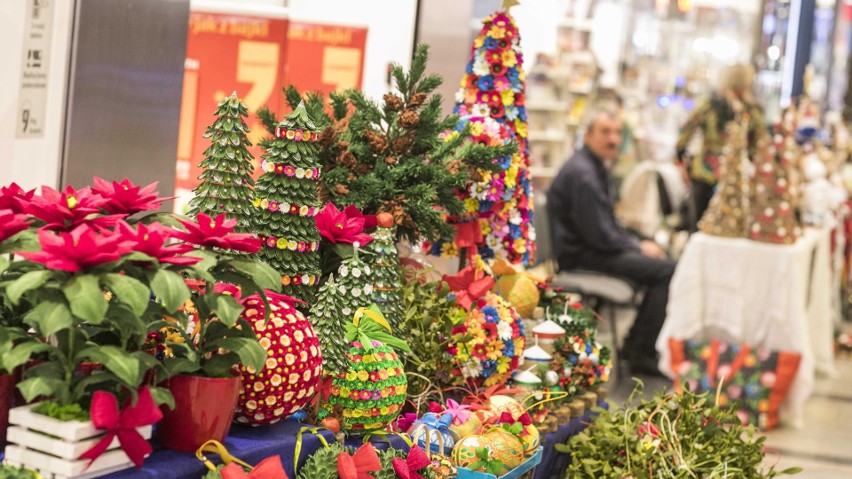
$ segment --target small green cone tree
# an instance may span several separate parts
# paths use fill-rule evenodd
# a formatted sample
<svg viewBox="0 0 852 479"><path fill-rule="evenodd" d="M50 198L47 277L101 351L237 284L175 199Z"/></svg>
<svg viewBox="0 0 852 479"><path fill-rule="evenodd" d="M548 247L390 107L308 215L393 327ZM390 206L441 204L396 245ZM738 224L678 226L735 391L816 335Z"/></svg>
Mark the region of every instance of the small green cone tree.
<svg viewBox="0 0 852 479"><path fill-rule="evenodd" d="M373 239L365 248L368 252L373 253L366 258L372 267L372 276L375 280L373 285L372 300L382 312L394 331L399 331L404 318L404 310L402 302L402 274L398 252L395 242L394 220L392 215L388 213L378 213L378 227L372 235Z"/></svg>
<svg viewBox="0 0 852 479"><path fill-rule="evenodd" d="M317 127L301 102L275 129L275 138L265 141L261 166L265 172L257 180L253 205L255 209L254 220L255 230L265 245L258 257L278 270L282 276L283 293L300 299L310 304L314 301L320 274L320 261L319 252L320 236L313 217L319 212L321 204L318 198L317 184L320 173L320 163L317 157Z"/></svg>
<svg viewBox="0 0 852 479"><path fill-rule="evenodd" d="M217 118L213 124L208 127L203 137L210 139L211 145L204 151L205 159L198 165L205 170L199 177L202 182L193 189L194 196L189 203L191 217L203 212L212 218L223 212L229 217L237 220L237 229L241 231L249 231L252 212L251 204L253 197L252 187L255 183L252 177L253 167L252 163L253 157L247 148L252 146L247 137L249 129L244 119L247 115L247 108L235 92L218 103L216 112Z"/></svg>

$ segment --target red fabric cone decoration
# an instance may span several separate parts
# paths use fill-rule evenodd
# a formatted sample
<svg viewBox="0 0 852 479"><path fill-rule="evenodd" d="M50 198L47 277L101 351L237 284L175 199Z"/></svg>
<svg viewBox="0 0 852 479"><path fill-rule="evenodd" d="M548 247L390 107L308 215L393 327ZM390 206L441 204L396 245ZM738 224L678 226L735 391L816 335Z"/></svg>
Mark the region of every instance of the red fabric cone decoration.
<svg viewBox="0 0 852 479"><path fill-rule="evenodd" d="M139 427L153 424L162 419L162 413L153 400L150 390L147 386L139 391L137 403L131 406L129 397L123 410L119 410L117 399L113 394L105 391L98 391L94 393L90 409L91 421L96 428L107 430L107 434L91 448L81 455L81 459L87 459L92 462L105 452L114 438L118 437L121 447L137 467L141 467L145 457L152 452L152 446L135 429Z"/></svg>
<svg viewBox="0 0 852 479"><path fill-rule="evenodd" d="M351 456L345 452L341 452L337 458L337 468L340 479L373 479L373 475L369 473L381 470L381 464L377 453L372 444L368 443L362 446Z"/></svg>

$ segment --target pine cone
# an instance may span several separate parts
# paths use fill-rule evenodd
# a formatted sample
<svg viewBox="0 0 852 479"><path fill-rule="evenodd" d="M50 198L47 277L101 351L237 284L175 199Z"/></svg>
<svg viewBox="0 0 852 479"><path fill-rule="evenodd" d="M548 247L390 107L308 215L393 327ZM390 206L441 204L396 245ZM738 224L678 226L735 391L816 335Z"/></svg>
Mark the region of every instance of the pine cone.
<svg viewBox="0 0 852 479"><path fill-rule="evenodd" d="M335 193L336 193L340 195L345 195L349 193L349 188L342 184L337 184L334 188Z"/></svg>
<svg viewBox="0 0 852 479"><path fill-rule="evenodd" d="M362 164L358 164L355 170L357 173L362 175L367 174L371 172L373 168L371 165L364 163L360 163Z"/></svg>
<svg viewBox="0 0 852 479"><path fill-rule="evenodd" d="M331 127L326 127L320 134L318 139L320 144L325 147L329 147L334 143L335 135L334 129Z"/></svg>
<svg viewBox="0 0 852 479"><path fill-rule="evenodd" d="M450 174L455 175L458 173L461 167L461 161L457 159L454 159L447 162L447 169Z"/></svg>
<svg viewBox="0 0 852 479"><path fill-rule="evenodd" d="M347 178L347 181L352 182L357 179L357 176L352 172L350 172Z"/></svg>
<svg viewBox="0 0 852 479"><path fill-rule="evenodd" d="M396 158L392 156L387 156L384 161L388 165L393 165L397 163L397 159Z"/></svg>
<svg viewBox="0 0 852 479"><path fill-rule="evenodd" d="M351 152L347 151L343 151L338 157L338 164L344 167L349 169L353 169L357 162L356 158Z"/></svg>
<svg viewBox="0 0 852 479"><path fill-rule="evenodd" d="M419 114L412 110L407 109L402 112L399 118L399 123L401 127L407 129L411 129L415 127L419 124L420 118Z"/></svg>
<svg viewBox="0 0 852 479"><path fill-rule="evenodd" d="M383 96L384 102L390 111L398 111L403 108L403 100L395 95L388 93Z"/></svg>
<svg viewBox="0 0 852 479"><path fill-rule="evenodd" d="M412 140L410 136L406 135L405 136L401 136L393 140L392 147L395 152L399 153L403 152L411 146Z"/></svg>
<svg viewBox="0 0 852 479"><path fill-rule="evenodd" d="M331 202L330 201L330 194L327 188L324 184L320 184L318 188L318 195L319 199L323 204Z"/></svg>
<svg viewBox="0 0 852 479"><path fill-rule="evenodd" d="M394 217L394 220L397 225L402 225L406 217L408 216L404 209L401 205L395 204L391 212Z"/></svg>
<svg viewBox="0 0 852 479"><path fill-rule="evenodd" d="M475 168L471 168L470 171L470 175L471 181L477 182L481 182L483 180L483 176L481 172L481 171Z"/></svg>
<svg viewBox="0 0 852 479"><path fill-rule="evenodd" d="M409 101L409 106L414 107L415 107L419 106L423 104L427 97L426 93L417 93L413 95Z"/></svg>
<svg viewBox="0 0 852 479"><path fill-rule="evenodd" d="M370 130L366 130L365 135L368 144L371 151L376 154L379 154L385 150L388 146L388 142L384 135L382 135Z"/></svg>

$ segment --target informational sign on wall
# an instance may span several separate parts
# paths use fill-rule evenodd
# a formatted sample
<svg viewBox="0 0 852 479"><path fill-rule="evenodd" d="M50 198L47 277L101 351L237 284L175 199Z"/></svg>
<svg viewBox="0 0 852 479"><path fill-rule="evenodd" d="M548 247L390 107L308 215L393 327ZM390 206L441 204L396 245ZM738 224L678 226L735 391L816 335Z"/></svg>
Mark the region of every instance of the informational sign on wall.
<svg viewBox="0 0 852 479"><path fill-rule="evenodd" d="M27 0L24 34L22 63L18 102L16 138L43 138L47 103L47 88L54 8L53 0Z"/></svg>
<svg viewBox="0 0 852 479"><path fill-rule="evenodd" d="M366 28L320 25L301 22L293 23L286 19L199 12L193 12L190 17L176 167L176 212L183 212L191 191L197 184L201 171L198 167L209 144L202 136L207 126L213 123L217 103L235 90L245 103L250 113L246 120L250 129L249 140L255 145L248 150L255 156L256 177L261 173L257 167L262 152L256 144L268 134L253 114L259 107L267 106L278 112L285 111L285 101L281 92L282 86L293 84L302 91L330 92L338 89L360 88L367 32Z"/></svg>

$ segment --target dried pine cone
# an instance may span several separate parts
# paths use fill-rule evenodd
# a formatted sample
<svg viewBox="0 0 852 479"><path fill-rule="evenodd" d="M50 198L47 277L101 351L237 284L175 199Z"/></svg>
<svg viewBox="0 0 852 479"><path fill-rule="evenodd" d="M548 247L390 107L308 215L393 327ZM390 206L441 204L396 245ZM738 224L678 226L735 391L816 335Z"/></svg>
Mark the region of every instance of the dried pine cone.
<svg viewBox="0 0 852 479"><path fill-rule="evenodd" d="M397 163L397 159L396 158L392 156L387 156L384 161L388 165L393 165Z"/></svg>
<svg viewBox="0 0 852 479"><path fill-rule="evenodd" d="M330 194L326 186L322 184L320 184L318 188L318 192L319 200L323 203L329 203L330 201Z"/></svg>
<svg viewBox="0 0 852 479"><path fill-rule="evenodd" d="M388 147L388 142L385 136L370 130L366 130L365 135L369 147L373 153L378 154L384 151Z"/></svg>
<svg viewBox="0 0 852 479"><path fill-rule="evenodd" d="M483 176L480 170L479 170L475 168L471 168L470 171L470 177L471 181L477 182L481 182L483 180Z"/></svg>
<svg viewBox="0 0 852 479"><path fill-rule="evenodd" d="M407 136L401 136L393 140L392 145L393 150L398 153L402 153L403 152L410 147L413 141L410 136L406 135Z"/></svg>
<svg viewBox="0 0 852 479"><path fill-rule="evenodd" d="M364 163L360 163L355 169L356 172L363 175L368 173L372 171L373 167L371 165Z"/></svg>
<svg viewBox="0 0 852 479"><path fill-rule="evenodd" d="M458 173L461 167L461 161L457 159L454 159L447 162L447 168L448 172L454 175Z"/></svg>
<svg viewBox="0 0 852 479"><path fill-rule="evenodd" d="M420 118L418 113L412 110L407 109L401 113L399 119L399 123L401 127L407 129L411 129L415 127L419 124Z"/></svg>
<svg viewBox="0 0 852 479"><path fill-rule="evenodd" d="M351 172L348 174L347 181L352 182L356 180L357 178L357 176L352 172Z"/></svg>
<svg viewBox="0 0 852 479"><path fill-rule="evenodd" d="M321 145L326 147L330 146L334 143L335 133L333 127L326 127L319 135L318 141Z"/></svg>
<svg viewBox="0 0 852 479"><path fill-rule="evenodd" d="M335 193L342 195L345 195L349 193L349 188L342 184L336 184L334 188Z"/></svg>
<svg viewBox="0 0 852 479"><path fill-rule="evenodd" d="M413 107L415 107L419 106L423 104L427 97L426 93L417 93L413 95L409 101L409 105Z"/></svg>
<svg viewBox="0 0 852 479"><path fill-rule="evenodd" d="M338 164L346 168L351 169L355 167L357 160L355 156L351 152L347 151L343 151L338 157Z"/></svg>
<svg viewBox="0 0 852 479"><path fill-rule="evenodd" d="M395 95L390 93L386 93L383 97L384 102L390 111L398 111L403 108L403 100Z"/></svg>

